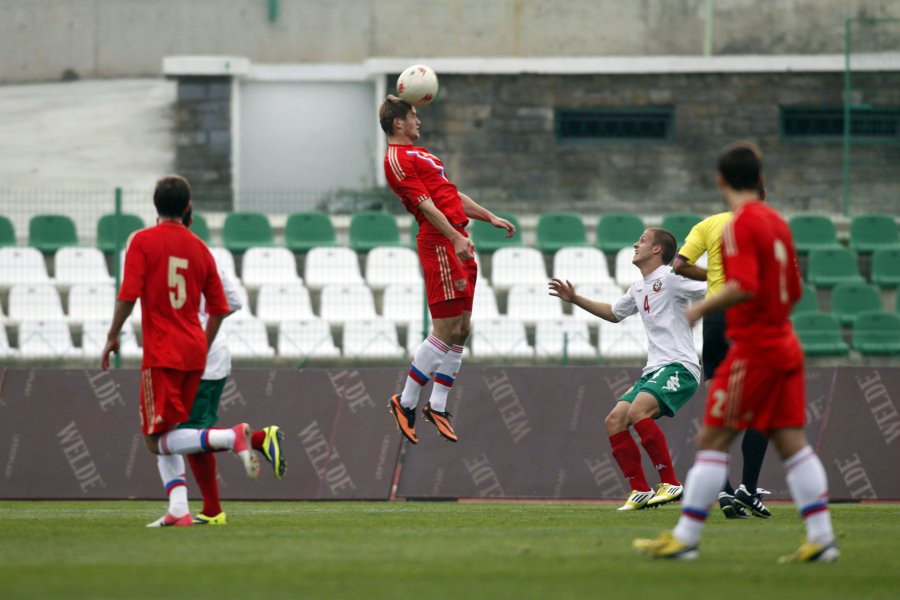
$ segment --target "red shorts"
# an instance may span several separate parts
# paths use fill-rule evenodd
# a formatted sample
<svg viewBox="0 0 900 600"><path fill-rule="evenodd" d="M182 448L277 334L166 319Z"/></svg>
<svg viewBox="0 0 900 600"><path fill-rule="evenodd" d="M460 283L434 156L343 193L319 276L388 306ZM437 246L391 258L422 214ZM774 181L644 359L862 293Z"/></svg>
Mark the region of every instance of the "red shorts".
<svg viewBox="0 0 900 600"><path fill-rule="evenodd" d="M141 375L140 410L142 432L146 435L162 433L171 430L179 423L187 421L200 383L203 371L185 371L162 367L142 368Z"/></svg>
<svg viewBox="0 0 900 600"><path fill-rule="evenodd" d="M474 259L461 263L455 255L453 244L445 238L420 238L418 240L418 254L424 275L427 299L432 318L447 318L459 316L465 311L471 312L477 273L477 264Z"/></svg>
<svg viewBox="0 0 900 600"><path fill-rule="evenodd" d="M705 426L741 430L749 428L766 433L774 429L789 427L803 427L805 423L805 375L802 361L786 361L795 364L794 369L780 370L771 356L763 357L747 353L736 352L734 345L716 371L709 388L704 418Z"/></svg>

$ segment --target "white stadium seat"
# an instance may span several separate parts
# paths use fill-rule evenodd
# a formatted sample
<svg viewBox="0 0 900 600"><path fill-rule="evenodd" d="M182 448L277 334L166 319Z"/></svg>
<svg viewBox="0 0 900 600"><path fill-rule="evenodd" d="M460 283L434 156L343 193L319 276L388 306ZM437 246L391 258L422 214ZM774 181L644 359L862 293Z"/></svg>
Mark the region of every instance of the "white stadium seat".
<svg viewBox="0 0 900 600"><path fill-rule="evenodd" d="M307 253L305 261L304 279L309 289L318 290L330 284L359 284L364 282L360 273L358 256L352 249L344 247L317 247L312 249Z"/></svg>
<svg viewBox="0 0 900 600"><path fill-rule="evenodd" d="M599 332L599 348L600 356L606 358L643 358L647 356L648 348L646 333L640 315L633 315L618 323L613 323L600 319Z"/></svg>
<svg viewBox="0 0 900 600"><path fill-rule="evenodd" d="M559 249L554 255L553 264L553 276L563 281L569 280L576 286L592 284L615 283L609 272L607 260L605 254L597 248L591 247L568 247Z"/></svg>
<svg viewBox="0 0 900 600"><path fill-rule="evenodd" d="M274 325L284 321L300 321L315 318L309 292L298 280L284 283L269 283L262 285L257 296L256 311L256 317L268 325Z"/></svg>
<svg viewBox="0 0 900 600"><path fill-rule="evenodd" d="M340 356L340 350L334 344L330 328L327 322L314 316L313 318L301 321L290 321L282 322L279 326L277 352L280 357L301 359L336 358Z"/></svg>
<svg viewBox="0 0 900 600"><path fill-rule="evenodd" d="M49 283L20 284L13 285L9 295L9 321L16 322L30 320L48 321L53 320L66 320L59 294L55 286Z"/></svg>
<svg viewBox="0 0 900 600"><path fill-rule="evenodd" d="M422 320L423 310L427 310L427 301L424 295L424 285L421 281L415 284L391 284L386 287L383 294L382 309L382 316L395 323L407 322L414 319Z"/></svg>
<svg viewBox="0 0 900 600"><path fill-rule="evenodd" d="M1 323L0 325L0 358L13 358L18 356L18 350L10 347L6 329Z"/></svg>
<svg viewBox="0 0 900 600"><path fill-rule="evenodd" d="M274 356L275 350L269 345L266 327L262 321L255 319L247 319L234 321L229 318L223 322L222 328L227 336L227 343L233 357L238 358L261 358Z"/></svg>
<svg viewBox="0 0 900 600"><path fill-rule="evenodd" d="M613 282L597 284L576 285L576 293L581 296L591 300L607 303L612 305L624 294L623 289ZM587 311L572 305L572 316L577 320L585 321L592 325L596 325L601 319Z"/></svg>
<svg viewBox="0 0 900 600"><path fill-rule="evenodd" d="M385 359L402 358L405 354L404 348L399 345L397 331L393 323L385 319L379 317L369 320L358 320L345 323L343 330L343 353L346 358Z"/></svg>
<svg viewBox="0 0 900 600"><path fill-rule="evenodd" d="M2 247L0 251L0 288L9 288L16 284L29 283L45 283L51 281L46 268L44 258L40 251L32 247Z"/></svg>
<svg viewBox="0 0 900 600"><path fill-rule="evenodd" d="M237 286L238 293L241 301L241 308L228 316L226 321L231 321L254 320L256 318L251 310L249 299L249 295L246 289L242 284L238 283Z"/></svg>
<svg viewBox="0 0 900 600"><path fill-rule="evenodd" d="M288 283L301 281L297 271L294 254L286 248L280 247L251 247L243 254L242 263L241 280L244 286L250 289L256 289L267 283Z"/></svg>
<svg viewBox="0 0 900 600"><path fill-rule="evenodd" d="M96 283L112 284L114 280L107 270L107 264L103 252L97 248L91 247L64 247L56 251L54 255L54 277L57 287L67 287L80 283Z"/></svg>
<svg viewBox="0 0 900 600"><path fill-rule="evenodd" d="M19 354L21 358L26 359L74 358L83 356L81 351L74 347L68 325L64 320L40 321L35 319L21 322L18 333L19 345Z"/></svg>
<svg viewBox="0 0 900 600"><path fill-rule="evenodd" d="M615 270L615 280L618 285L623 288L627 288L635 281L643 278L639 268L635 266L632 262L634 255L634 248L630 246L618 251L616 255Z"/></svg>
<svg viewBox="0 0 900 600"><path fill-rule="evenodd" d="M235 280L238 280L235 267L235 263L233 255L227 248L219 246L211 246L209 249L215 260L217 265Z"/></svg>
<svg viewBox="0 0 900 600"><path fill-rule="evenodd" d="M116 295L114 286L110 283L83 283L74 285L69 289L68 300L68 318L71 323L78 323L99 320L111 320L115 305Z"/></svg>
<svg viewBox="0 0 900 600"><path fill-rule="evenodd" d="M81 352L85 359L99 359L105 345L110 324L110 319L104 320L93 320L84 322L82 328L82 335ZM123 358L138 359L142 357L142 350L138 343L133 329L127 324L121 329L120 344L120 353Z"/></svg>
<svg viewBox="0 0 900 600"><path fill-rule="evenodd" d="M355 284L330 284L323 288L321 295L320 317L331 324L335 324L350 321L375 319L377 315L371 290L363 283Z"/></svg>
<svg viewBox="0 0 900 600"><path fill-rule="evenodd" d="M496 295L492 287L485 282L476 286L473 301L472 320L491 320L500 317Z"/></svg>
<svg viewBox="0 0 900 600"><path fill-rule="evenodd" d="M473 356L479 358L497 358L506 357L511 358L534 357L534 348L528 343L525 326L522 322L507 318L494 319L479 321L472 326L471 345Z"/></svg>
<svg viewBox="0 0 900 600"><path fill-rule="evenodd" d="M507 247L496 250L491 258L491 284L497 290L505 290L517 284L546 284L548 280L543 255L538 249L527 247Z"/></svg>
<svg viewBox="0 0 900 600"><path fill-rule="evenodd" d="M550 295L548 286L546 281L539 284L517 284L510 288L507 299L507 316L512 319L516 319L528 324L532 324L540 320L561 318L563 314L562 302L557 298Z"/></svg>
<svg viewBox="0 0 900 600"><path fill-rule="evenodd" d="M421 284L423 280L418 257L415 251L408 248L390 246L386 247L377 247L370 250L366 257L365 278L369 286L374 290L381 290L392 284Z"/></svg>
<svg viewBox="0 0 900 600"><path fill-rule="evenodd" d="M597 350L590 342L590 333L586 322L568 318L558 318L560 319L538 321L535 330L535 350L538 357L561 358L564 354L572 358L597 358Z"/></svg>

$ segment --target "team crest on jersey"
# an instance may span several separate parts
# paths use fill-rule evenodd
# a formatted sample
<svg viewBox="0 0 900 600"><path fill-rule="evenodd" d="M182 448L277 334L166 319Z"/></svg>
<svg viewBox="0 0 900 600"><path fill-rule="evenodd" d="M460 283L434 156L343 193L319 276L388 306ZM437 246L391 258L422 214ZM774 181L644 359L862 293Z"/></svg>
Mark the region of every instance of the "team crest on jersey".
<svg viewBox="0 0 900 600"><path fill-rule="evenodd" d="M659 292L662 288L662 279L658 279L653 282L652 287L653 291L655 292Z"/></svg>
<svg viewBox="0 0 900 600"><path fill-rule="evenodd" d="M457 290L461 291L465 290L467 286L467 281L463 278L461 278L454 281L454 285Z"/></svg>

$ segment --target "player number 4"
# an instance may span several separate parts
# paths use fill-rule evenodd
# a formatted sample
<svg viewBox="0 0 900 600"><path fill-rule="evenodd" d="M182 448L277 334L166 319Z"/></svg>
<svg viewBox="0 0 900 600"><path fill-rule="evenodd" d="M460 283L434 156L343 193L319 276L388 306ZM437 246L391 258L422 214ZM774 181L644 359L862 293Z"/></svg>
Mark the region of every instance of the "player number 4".
<svg viewBox="0 0 900 600"><path fill-rule="evenodd" d="M173 309L179 310L184 304L186 300L186 283L184 275L178 271L188 269L188 260L183 258L169 256L168 275L169 298Z"/></svg>
<svg viewBox="0 0 900 600"><path fill-rule="evenodd" d="M644 301L643 308L644 311L650 313L649 297L645 295Z"/></svg>

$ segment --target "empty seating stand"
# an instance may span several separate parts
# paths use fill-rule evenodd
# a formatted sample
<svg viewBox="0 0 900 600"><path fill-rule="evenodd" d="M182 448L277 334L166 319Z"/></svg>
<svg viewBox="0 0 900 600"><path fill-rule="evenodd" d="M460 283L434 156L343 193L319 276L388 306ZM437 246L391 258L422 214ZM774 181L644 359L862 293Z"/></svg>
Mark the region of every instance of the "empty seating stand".
<svg viewBox="0 0 900 600"><path fill-rule="evenodd" d="M872 213L868 214L858 215L852 218L850 226L850 247L857 252L867 254L874 252L877 248L894 247L900 245L897 224L892 215Z"/></svg>
<svg viewBox="0 0 900 600"><path fill-rule="evenodd" d="M834 248L840 246L837 239L835 226L830 218L820 215L795 215L788 220L797 252L801 254L806 254L815 249L822 248Z"/></svg>
<svg viewBox="0 0 900 600"><path fill-rule="evenodd" d="M70 217L63 215L47 214L33 216L29 223L29 245L36 248L45 254L52 254L62 247L79 245L75 223Z"/></svg>
<svg viewBox="0 0 900 600"><path fill-rule="evenodd" d="M536 230L536 236L537 246L540 251L547 253L553 253L563 248L579 246L587 246L587 241L585 227L581 216L571 213L552 212L542 214L539 218Z"/></svg>
<svg viewBox="0 0 900 600"><path fill-rule="evenodd" d="M508 233L505 229L497 228L486 222L478 220L471 220L469 228L475 245L476 251L482 253L492 253L501 248L512 246L523 246L523 241L521 229L518 219L514 215L496 211L496 215L509 221L515 226L516 230L515 234L511 237L507 237Z"/></svg>
<svg viewBox="0 0 900 600"><path fill-rule="evenodd" d="M596 229L596 246L601 250L607 253L617 253L623 248L630 246L637 242L645 229L642 219L633 213L606 213L598 221Z"/></svg>
<svg viewBox="0 0 900 600"><path fill-rule="evenodd" d="M274 246L274 235L267 216L257 212L235 212L227 215L223 227L223 245L232 252L242 253L253 247Z"/></svg>
<svg viewBox="0 0 900 600"><path fill-rule="evenodd" d="M352 215L349 232L350 242L350 247L357 252L367 252L379 246L400 246L399 228L394 216L386 212L370 211L363 211Z"/></svg>
<svg viewBox="0 0 900 600"><path fill-rule="evenodd" d="M305 253L316 247L323 246L334 246L338 244L335 230L330 218L326 213L315 211L289 214L284 228L285 246L294 253Z"/></svg>
<svg viewBox="0 0 900 600"><path fill-rule="evenodd" d="M101 216L97 223L97 246L105 255L124 249L129 236L134 232L145 227L143 219L137 215L124 213L119 215L113 214L108 214Z"/></svg>

